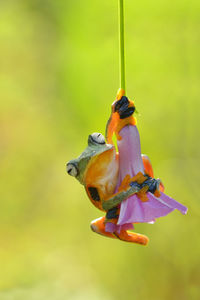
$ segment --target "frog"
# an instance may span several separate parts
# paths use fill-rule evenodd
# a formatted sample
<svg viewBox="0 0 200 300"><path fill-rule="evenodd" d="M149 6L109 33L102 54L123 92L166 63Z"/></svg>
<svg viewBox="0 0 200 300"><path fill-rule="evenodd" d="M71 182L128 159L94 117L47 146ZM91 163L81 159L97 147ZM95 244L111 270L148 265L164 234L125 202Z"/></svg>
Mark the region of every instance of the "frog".
<svg viewBox="0 0 200 300"><path fill-rule="evenodd" d="M147 237L143 235L124 230L119 233L115 232L114 233L106 232L105 227L106 217L114 219L118 217L117 212L118 205L124 200L135 193L139 192L140 188L139 184L133 184L124 186L124 180L119 188L119 192L115 192L118 179L119 165L119 156L113 144L107 144L105 141L105 137L100 133L95 132L88 136L88 146L77 159L70 160L67 164L67 170L68 174L76 178L85 188L87 194L92 204L100 210L106 212L106 215L91 222L91 229L95 232L108 237L117 238L126 241L145 245L148 241Z"/></svg>
<svg viewBox="0 0 200 300"><path fill-rule="evenodd" d="M154 174L151 162L147 155L141 154L140 139L136 124L135 111L135 104L125 96L125 91L121 88L117 94L116 100L111 104L111 114L106 126L106 131L105 138L101 133L95 132L89 135L86 149L81 154L78 158L69 161L66 166L67 173L77 179L84 187L88 197L94 206L105 213L105 215L92 221L90 225L92 231L104 236L132 243L143 245L147 245L149 240L147 236L128 230L133 228L133 224L142 223L154 223L157 218L165 216L175 209L179 210L183 214L187 214L187 207L173 199L164 193L164 186L162 182L159 178L154 178ZM117 145L112 141L115 134L117 141Z"/></svg>
<svg viewBox="0 0 200 300"><path fill-rule="evenodd" d="M120 204L125 200L132 195L137 194L145 195L145 193L141 193L142 189L146 192L148 190L154 193L159 190L160 182L159 180L153 179L153 170L148 156L142 154L142 159L145 171L145 175L140 172L131 179L128 173L123 179L119 187L117 187L119 172L119 155L112 139L114 132L120 141L120 130L129 124L135 125L136 121L132 116L135 110L134 103L124 96L123 92L121 89L117 95L116 101L114 101L111 107L111 115L106 127L106 139L101 133L95 132L88 136L88 145L78 158L69 161L66 166L68 174L76 178L85 188L87 194L92 204L100 210L106 213L106 215L91 222L90 226L93 231L99 234L107 237L116 238L124 241L143 245L147 245L148 241L148 236L123 229L117 232L117 231L112 232L106 231L106 222L113 222L116 224L119 217L120 208Z"/></svg>

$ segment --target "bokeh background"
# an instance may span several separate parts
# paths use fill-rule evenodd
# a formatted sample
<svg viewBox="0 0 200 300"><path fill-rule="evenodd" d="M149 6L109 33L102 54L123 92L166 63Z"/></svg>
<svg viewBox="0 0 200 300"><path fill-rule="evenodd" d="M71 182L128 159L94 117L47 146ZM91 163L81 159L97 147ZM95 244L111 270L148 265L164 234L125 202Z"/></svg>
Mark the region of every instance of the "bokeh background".
<svg viewBox="0 0 200 300"><path fill-rule="evenodd" d="M200 2L196 0L155 0L125 1L127 95L136 102L138 126L141 135L142 151L150 156L157 177L162 179L166 187L166 192L189 208L188 215L182 216L177 210L153 224L137 224L136 231L149 235L150 242L147 248L101 237L91 232L89 227L90 221L102 215L89 201L81 185L65 172L65 162L78 156L86 146L88 134L97 131L104 133L106 123L110 113L110 106L114 99L119 86L118 41L118 0L89 1L73 0L0 0L0 6L0 205L0 300L99 300L138 299L149 300L182 299L200 299L200 217L199 174L200 154L199 126L200 32Z"/></svg>

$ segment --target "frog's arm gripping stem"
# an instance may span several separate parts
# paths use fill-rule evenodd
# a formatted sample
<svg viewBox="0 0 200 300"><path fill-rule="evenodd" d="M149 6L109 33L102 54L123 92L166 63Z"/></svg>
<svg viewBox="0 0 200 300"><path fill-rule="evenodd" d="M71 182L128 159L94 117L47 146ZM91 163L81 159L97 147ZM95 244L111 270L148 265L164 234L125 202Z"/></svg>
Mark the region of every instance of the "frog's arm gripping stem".
<svg viewBox="0 0 200 300"><path fill-rule="evenodd" d="M135 108L134 103L127 98L123 89L120 89L118 92L116 101L113 102L112 106L111 115L108 121L106 128L106 137L107 141L109 144L113 144L112 138L114 133L115 133L118 140L122 139L121 138L119 134L120 131L124 126L129 125L136 125L136 120L132 115L135 110Z"/></svg>

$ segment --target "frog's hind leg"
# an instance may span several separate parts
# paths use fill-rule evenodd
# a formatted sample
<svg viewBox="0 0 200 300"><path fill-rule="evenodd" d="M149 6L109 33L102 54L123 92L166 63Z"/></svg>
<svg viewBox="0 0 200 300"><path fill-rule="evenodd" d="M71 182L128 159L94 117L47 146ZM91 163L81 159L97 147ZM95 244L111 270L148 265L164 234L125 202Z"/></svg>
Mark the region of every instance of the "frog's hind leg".
<svg viewBox="0 0 200 300"><path fill-rule="evenodd" d="M97 233L107 237L115 238L117 237L113 234L109 232L106 232L105 229L105 216L103 217L101 217L92 221L90 225L90 226L92 230L93 231Z"/></svg>
<svg viewBox="0 0 200 300"><path fill-rule="evenodd" d="M134 243L140 244L143 245L147 245L148 241L149 241L148 237L147 237L144 235L128 231L124 230L120 230L122 231L119 233L116 232L114 233L117 238L123 241Z"/></svg>
<svg viewBox="0 0 200 300"><path fill-rule="evenodd" d="M124 230L120 230L122 231L120 233L114 232L113 233L107 232L105 230L105 216L92 221L90 226L92 230L93 231L104 236L114 238L120 239L120 240L132 243L135 243L143 245L147 245L147 244L149 240L145 235L140 234Z"/></svg>

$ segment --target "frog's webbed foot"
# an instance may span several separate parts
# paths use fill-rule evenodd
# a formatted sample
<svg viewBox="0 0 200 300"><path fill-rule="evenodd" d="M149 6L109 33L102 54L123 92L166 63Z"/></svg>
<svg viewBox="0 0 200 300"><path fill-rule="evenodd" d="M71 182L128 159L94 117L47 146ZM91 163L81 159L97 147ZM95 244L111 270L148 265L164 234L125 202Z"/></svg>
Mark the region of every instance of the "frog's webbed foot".
<svg viewBox="0 0 200 300"><path fill-rule="evenodd" d="M117 237L113 234L109 232L106 232L105 229L105 216L103 217L101 217L92 221L90 225L92 231L107 237L115 238Z"/></svg>
<svg viewBox="0 0 200 300"><path fill-rule="evenodd" d="M135 110L135 107L132 101L128 100L129 99L125 96L122 96L121 99L114 102L113 107L114 112L118 112L120 119L124 119L131 116Z"/></svg>
<svg viewBox="0 0 200 300"><path fill-rule="evenodd" d="M152 178L148 176L146 181L141 185L141 187L146 186L148 186L148 191L152 193L153 194L158 190L159 192L160 180L161 179L158 179Z"/></svg>
<svg viewBox="0 0 200 300"><path fill-rule="evenodd" d="M134 243L136 243L142 245L147 245L149 240L147 236L140 234L128 231L122 230L121 231L119 234L115 232L116 233L114 233L117 238L123 241Z"/></svg>

